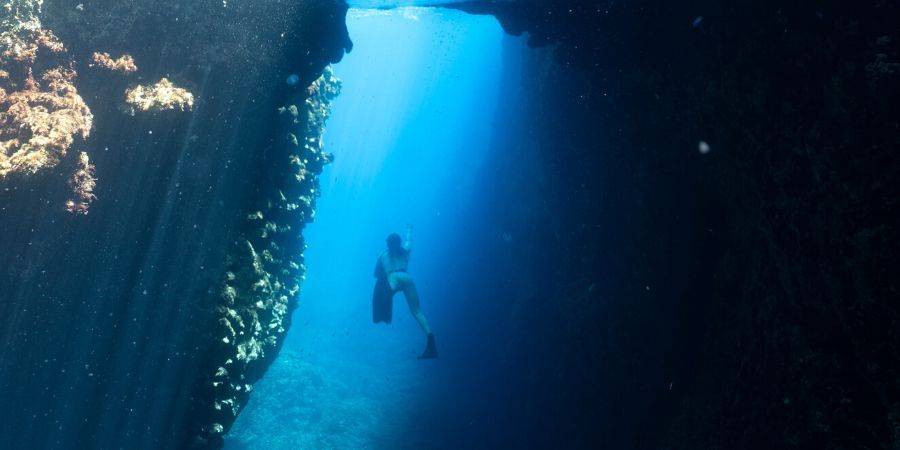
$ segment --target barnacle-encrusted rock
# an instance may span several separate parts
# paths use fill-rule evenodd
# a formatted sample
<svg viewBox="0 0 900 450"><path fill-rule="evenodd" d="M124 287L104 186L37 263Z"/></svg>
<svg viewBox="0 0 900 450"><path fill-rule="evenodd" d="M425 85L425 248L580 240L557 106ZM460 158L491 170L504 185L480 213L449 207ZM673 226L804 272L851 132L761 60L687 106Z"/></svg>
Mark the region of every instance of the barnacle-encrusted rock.
<svg viewBox="0 0 900 450"><path fill-rule="evenodd" d="M317 175L332 158L323 151L322 137L332 98L338 94L341 85L328 67L306 92L308 98L300 106L291 104L278 110L286 130L283 144L269 169L275 182L270 184L263 193L258 204L243 215L246 219L243 241L236 244L228 256L228 267L220 293L224 305L218 309L220 315L218 336L221 343L221 360L216 361L209 374L215 397L212 423L205 428L215 435L216 424L228 429L247 400L253 384L261 377L276 355L288 328L305 268L296 258L305 247L301 234L303 224L312 220L318 189Z"/></svg>
<svg viewBox="0 0 900 450"><path fill-rule="evenodd" d="M89 156L84 152L80 152L79 159L76 168L69 181L69 184L75 194L75 198L67 201L66 206L67 211L78 214L87 214L90 203L96 198L93 192L96 186L95 167L90 162Z"/></svg>
<svg viewBox="0 0 900 450"><path fill-rule="evenodd" d="M171 110L188 111L192 109L194 101L194 95L185 89L177 87L166 78L162 78L160 81L153 85L138 85L126 91L126 102L129 106L129 111L132 115L137 111L143 112L152 111L157 112Z"/></svg>

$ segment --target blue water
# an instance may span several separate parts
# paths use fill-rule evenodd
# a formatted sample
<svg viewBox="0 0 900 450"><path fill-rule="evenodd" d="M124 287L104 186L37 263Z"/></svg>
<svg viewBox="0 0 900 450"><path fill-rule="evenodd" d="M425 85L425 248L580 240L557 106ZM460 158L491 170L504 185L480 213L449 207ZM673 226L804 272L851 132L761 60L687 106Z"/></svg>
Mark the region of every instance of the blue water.
<svg viewBox="0 0 900 450"><path fill-rule="evenodd" d="M336 99L326 134L326 147L336 156L333 164L324 171L315 222L306 229L308 270L287 342L266 377L256 385L252 398L229 435L226 448L469 448L478 436L492 434L493 413L490 392L493 323L491 300L480 294L476 269L483 256L475 243L510 238L481 219L485 201L500 182L490 163L498 133L515 114L509 101L500 102L520 89L513 75L520 70L524 41L505 35L494 18L433 9L406 9L390 11L351 10L347 23L356 47L334 70L343 83L343 93ZM389 232L402 233L407 223L415 226L410 272L417 282L423 309L437 337L439 360L418 361L416 357L424 348L425 336L409 312L401 293L394 298L394 323L388 326L371 322L372 271Z"/></svg>

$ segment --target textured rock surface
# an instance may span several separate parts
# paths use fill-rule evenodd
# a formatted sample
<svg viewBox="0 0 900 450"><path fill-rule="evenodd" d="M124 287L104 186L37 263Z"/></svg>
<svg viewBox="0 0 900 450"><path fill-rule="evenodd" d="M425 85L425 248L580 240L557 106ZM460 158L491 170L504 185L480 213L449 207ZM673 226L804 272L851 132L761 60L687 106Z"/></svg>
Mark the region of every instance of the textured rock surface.
<svg viewBox="0 0 900 450"><path fill-rule="evenodd" d="M90 110L73 84L77 74L70 66L71 62L64 45L49 31L42 28L39 20L40 2L19 1L5 3L0 38L0 182L14 177L21 181L54 168L64 159L76 140L81 141L89 137L93 118ZM86 201L80 211L87 211Z"/></svg>
<svg viewBox="0 0 900 450"><path fill-rule="evenodd" d="M44 169L48 177L0 177L0 343L0 396L18 408L0 410L0 448L172 448L220 446L215 430L230 425L219 400L247 401L232 394L261 376L278 347L297 288L290 276L301 273L281 252L302 253L300 212L309 220L314 192L298 192L312 187L325 156L315 139L321 125L300 117L293 133L299 146L289 153L307 158L305 180L296 179L300 168L288 158L290 143L278 109L288 100L306 114L307 85L317 79L328 62L339 59L350 44L344 24L345 4L328 0L231 2L209 1L72 2L47 0L38 18L38 2L10 1L0 13L4 54L4 121L20 118L9 99L23 92L40 97L41 106L61 105L84 113L78 127L91 133L51 134L71 148L59 147L57 166ZM123 112L125 90L164 79L194 95L192 106L172 110ZM230 317L224 305L243 315L259 300L264 304L257 316L260 342L250 342L255 329L242 329L235 319L235 346L224 345L221 318ZM94 59L94 54L130 55L134 70L107 70ZM236 357L228 369L230 391L213 389L214 376L229 357ZM230 271L235 277L235 304L225 305L223 277ZM9 128L2 136L5 151L22 146L8 142L34 138L16 134ZM269 283L259 292L244 291L264 273ZM324 97L314 98L312 118L325 113ZM299 75L298 88L283 84L289 74ZM37 86L26 85L30 63ZM247 219L258 211L266 215L263 222ZM244 326L258 325L248 316Z"/></svg>
<svg viewBox="0 0 900 450"><path fill-rule="evenodd" d="M152 111L157 112L169 110L188 111L192 109L194 101L193 94L182 88L174 86L168 79L164 78L155 84L146 86L142 85L138 85L125 91L125 101L131 108L130 112L133 114L137 111Z"/></svg>
<svg viewBox="0 0 900 450"><path fill-rule="evenodd" d="M282 134L268 155L270 163L267 173L270 180L258 194L255 207L250 209L241 233L226 257L227 270L221 292L222 304L218 309L218 365L209 377L214 397L214 407L217 412L206 430L218 435L228 431L240 411L246 404L253 384L261 377L277 355L290 324L291 315L297 305L301 281L305 278L302 254L305 247L302 235L303 227L314 219L315 200L318 196L318 176L332 157L324 151L322 140L332 99L340 91L340 83L327 68L323 75L308 88L306 97L296 97L304 102L279 108Z"/></svg>

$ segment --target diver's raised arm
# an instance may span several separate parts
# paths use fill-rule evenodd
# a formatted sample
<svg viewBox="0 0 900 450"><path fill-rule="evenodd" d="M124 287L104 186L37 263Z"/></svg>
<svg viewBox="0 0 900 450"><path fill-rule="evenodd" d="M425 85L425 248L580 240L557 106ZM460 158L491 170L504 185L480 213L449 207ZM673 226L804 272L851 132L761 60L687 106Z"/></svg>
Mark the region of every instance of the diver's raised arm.
<svg viewBox="0 0 900 450"><path fill-rule="evenodd" d="M412 234L413 226L409 224L408 224L406 228L406 236L405 240L403 244L403 248L408 251L412 250L411 249Z"/></svg>

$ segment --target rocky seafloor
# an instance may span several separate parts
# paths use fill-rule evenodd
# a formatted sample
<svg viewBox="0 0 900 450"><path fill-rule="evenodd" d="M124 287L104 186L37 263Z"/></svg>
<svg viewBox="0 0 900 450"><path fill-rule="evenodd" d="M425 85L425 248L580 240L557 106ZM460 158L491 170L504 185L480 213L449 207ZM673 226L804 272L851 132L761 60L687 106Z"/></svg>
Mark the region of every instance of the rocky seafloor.
<svg viewBox="0 0 900 450"><path fill-rule="evenodd" d="M277 362L273 364L262 382L269 392L280 392L284 395L251 398L246 410L247 420L236 424L229 439L229 447L281 449L302 448L368 448L382 425L375 399L369 397L377 391L370 385L351 386L332 376L300 353L286 348L280 352Z"/></svg>

